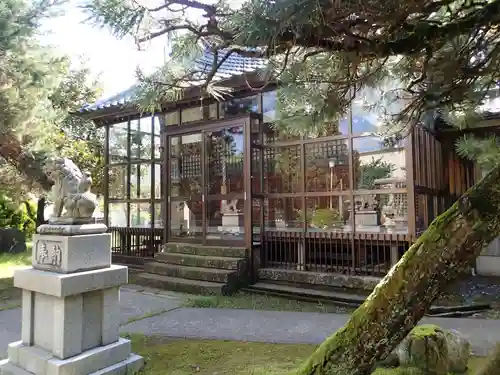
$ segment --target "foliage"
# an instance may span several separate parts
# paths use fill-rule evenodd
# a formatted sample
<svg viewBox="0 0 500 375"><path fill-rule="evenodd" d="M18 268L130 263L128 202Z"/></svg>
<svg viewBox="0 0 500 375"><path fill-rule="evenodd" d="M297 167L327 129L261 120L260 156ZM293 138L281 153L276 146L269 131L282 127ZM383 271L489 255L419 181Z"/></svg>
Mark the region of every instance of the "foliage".
<svg viewBox="0 0 500 375"><path fill-rule="evenodd" d="M95 152L96 143L86 146L76 144L76 150L72 149L77 128L80 134L87 134L91 126L88 122L85 129L81 127L83 120L68 115L68 111L89 99L93 100L97 91L94 84L87 82L89 73L87 69L70 69L70 62L68 58L57 55L51 47L43 46L38 41L40 22L56 14L60 0L6 0L0 6L0 174L9 176L7 180L2 180L2 188L9 191L12 196L16 195L20 198L41 188L46 190L50 188L51 183L43 171L43 164L48 157L59 156L64 153L80 157L95 169L95 160L86 161L87 153L80 152L84 147L95 156L102 154L98 148ZM86 142L93 138L89 133ZM98 164L96 170L102 170ZM64 131L64 137L59 133Z"/></svg>
<svg viewBox="0 0 500 375"><path fill-rule="evenodd" d="M376 179L385 178L389 177L395 169L395 165L382 159L384 158L375 159L373 156L372 159L369 163L360 165L360 174L359 178L360 180L358 184L362 189L374 189L374 182Z"/></svg>
<svg viewBox="0 0 500 375"><path fill-rule="evenodd" d="M315 227L320 228L330 228L336 225L341 224L341 216L338 210L329 208L322 208L314 210L311 220L311 224Z"/></svg>
<svg viewBox="0 0 500 375"><path fill-rule="evenodd" d="M468 135L470 136L465 136L457 142L457 151L460 156L476 161L483 170L488 171L500 162L500 139L495 135L483 138Z"/></svg>
<svg viewBox="0 0 500 375"><path fill-rule="evenodd" d="M96 194L101 194L103 190L104 173L104 129L95 127L94 122L73 114L85 104L97 100L101 92L98 80L89 80L91 73L85 61L81 61L79 66L71 68L68 60L62 73L62 78L58 86L51 94L50 99L54 108L58 111L59 115L57 124L60 130L54 137L55 149L58 154L72 159L78 167L91 172L93 183L92 189Z"/></svg>
<svg viewBox="0 0 500 375"><path fill-rule="evenodd" d="M30 201L25 201L20 205L16 203L4 193L0 191L0 228L15 228L26 233L27 237L32 237L30 236L36 232L36 215L37 207L35 203Z"/></svg>
<svg viewBox="0 0 500 375"><path fill-rule="evenodd" d="M148 7L138 2L125 2L114 0L89 0L85 6L91 21L109 27L116 36L133 35L141 45L154 38L166 36L172 44L172 58L151 77L140 76L144 97L159 101L180 98L187 83L195 84L214 96L223 95L228 91L215 78L221 63L234 53L267 60L267 67L258 75L266 81L279 80L283 85L278 99L283 120L293 117L295 129L308 130L343 116L353 96L376 99L372 108L378 111L381 119L391 125L392 132L403 130L406 125L425 121L440 111L448 114L451 119L467 125L475 116L474 109L497 84L500 31L497 26L500 22L500 0L444 0L376 2L368 6L355 2L284 0L272 2L262 0L233 2L222 0L209 4L197 1L174 0L154 2ZM192 65L192 61L200 56L203 45L212 52L213 60L205 64Z"/></svg>

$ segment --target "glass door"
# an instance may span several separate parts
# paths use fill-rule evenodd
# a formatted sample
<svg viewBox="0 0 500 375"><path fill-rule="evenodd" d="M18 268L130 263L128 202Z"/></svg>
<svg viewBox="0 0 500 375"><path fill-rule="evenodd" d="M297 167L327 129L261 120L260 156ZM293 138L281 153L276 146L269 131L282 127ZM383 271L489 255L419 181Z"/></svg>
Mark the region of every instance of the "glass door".
<svg viewBox="0 0 500 375"><path fill-rule="evenodd" d="M206 231L205 238L207 242L235 242L242 243L245 239L245 168L244 164L245 152L245 127L242 121L242 125L232 124L204 131L205 153L205 176L204 195L206 211Z"/></svg>
<svg viewBox="0 0 500 375"><path fill-rule="evenodd" d="M203 238L203 214L204 210L203 205L203 197L204 185L202 169L203 161L203 136L201 132L197 132L168 137L169 147L169 185L167 188L168 199L167 197L168 213L167 220L169 229L168 238L174 240L179 239L183 241L201 241Z"/></svg>

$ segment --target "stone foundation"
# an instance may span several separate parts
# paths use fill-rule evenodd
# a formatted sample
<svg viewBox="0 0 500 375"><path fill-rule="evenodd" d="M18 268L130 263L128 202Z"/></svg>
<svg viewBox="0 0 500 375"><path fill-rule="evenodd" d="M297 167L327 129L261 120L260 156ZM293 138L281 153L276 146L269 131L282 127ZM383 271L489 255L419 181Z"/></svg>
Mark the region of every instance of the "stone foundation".
<svg viewBox="0 0 500 375"><path fill-rule="evenodd" d="M9 345L8 359L0 362L0 374L19 375L62 375L133 374L143 366L143 359L131 353L130 341L119 337L119 286L127 283L128 275L128 267L111 265L110 235L106 233L98 233L69 236L65 234L71 231L66 228L61 231L64 235L50 234L38 234L34 240L33 257L33 268L15 271L14 285L22 290L22 330L21 341Z"/></svg>

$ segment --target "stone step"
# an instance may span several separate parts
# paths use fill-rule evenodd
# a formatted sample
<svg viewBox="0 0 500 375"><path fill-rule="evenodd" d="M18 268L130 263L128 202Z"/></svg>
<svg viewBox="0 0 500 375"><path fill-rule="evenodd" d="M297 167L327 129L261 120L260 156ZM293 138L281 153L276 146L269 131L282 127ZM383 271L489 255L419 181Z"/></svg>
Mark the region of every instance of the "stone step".
<svg viewBox="0 0 500 375"><path fill-rule="evenodd" d="M250 291L285 296L307 297L309 299L325 301L356 307L363 303L366 297L355 294L337 292L333 291L319 290L300 287L289 285L278 284L270 282L258 282L244 289Z"/></svg>
<svg viewBox="0 0 500 375"><path fill-rule="evenodd" d="M245 258L247 254L246 249L241 247L232 247L210 246L197 245L177 243L166 243L165 246L165 252L170 253L189 254L193 255L208 256L224 257Z"/></svg>
<svg viewBox="0 0 500 375"><path fill-rule="evenodd" d="M138 284L155 288L178 292L202 295L224 295L228 294L228 288L226 284L220 283L186 279L175 277L146 273L138 274L137 281Z"/></svg>
<svg viewBox="0 0 500 375"><path fill-rule="evenodd" d="M237 271L212 268L194 267L171 264L156 262L152 262L145 265L144 271L147 273L169 276L187 279L214 282L234 284L238 281Z"/></svg>
<svg viewBox="0 0 500 375"><path fill-rule="evenodd" d="M160 253L156 255L155 260L158 262L195 267L213 268L233 270L237 270L241 268L246 260L242 258L204 256L187 254L165 253Z"/></svg>

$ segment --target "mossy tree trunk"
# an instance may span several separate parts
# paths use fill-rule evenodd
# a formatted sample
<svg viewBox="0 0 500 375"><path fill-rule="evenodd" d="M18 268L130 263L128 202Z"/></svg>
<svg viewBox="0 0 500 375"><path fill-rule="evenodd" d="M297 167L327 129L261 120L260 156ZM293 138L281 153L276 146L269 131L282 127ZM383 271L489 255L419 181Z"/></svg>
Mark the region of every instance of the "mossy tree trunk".
<svg viewBox="0 0 500 375"><path fill-rule="evenodd" d="M323 342L320 346L298 371L296 375L370 375L376 362L387 356L420 320L443 289L463 272L469 270L472 263L482 250L486 246L500 234L500 164L482 180L464 194L451 208L434 220L428 229L389 272L374 290L362 306L355 311L346 325Z"/></svg>
<svg viewBox="0 0 500 375"><path fill-rule="evenodd" d="M5 131L3 134L0 134L0 158L3 158L6 162L15 167L18 171L39 184L41 188L48 191L51 187L53 183L49 179L43 169L44 163L44 158L40 155L35 154L27 151L19 140L14 136Z"/></svg>

